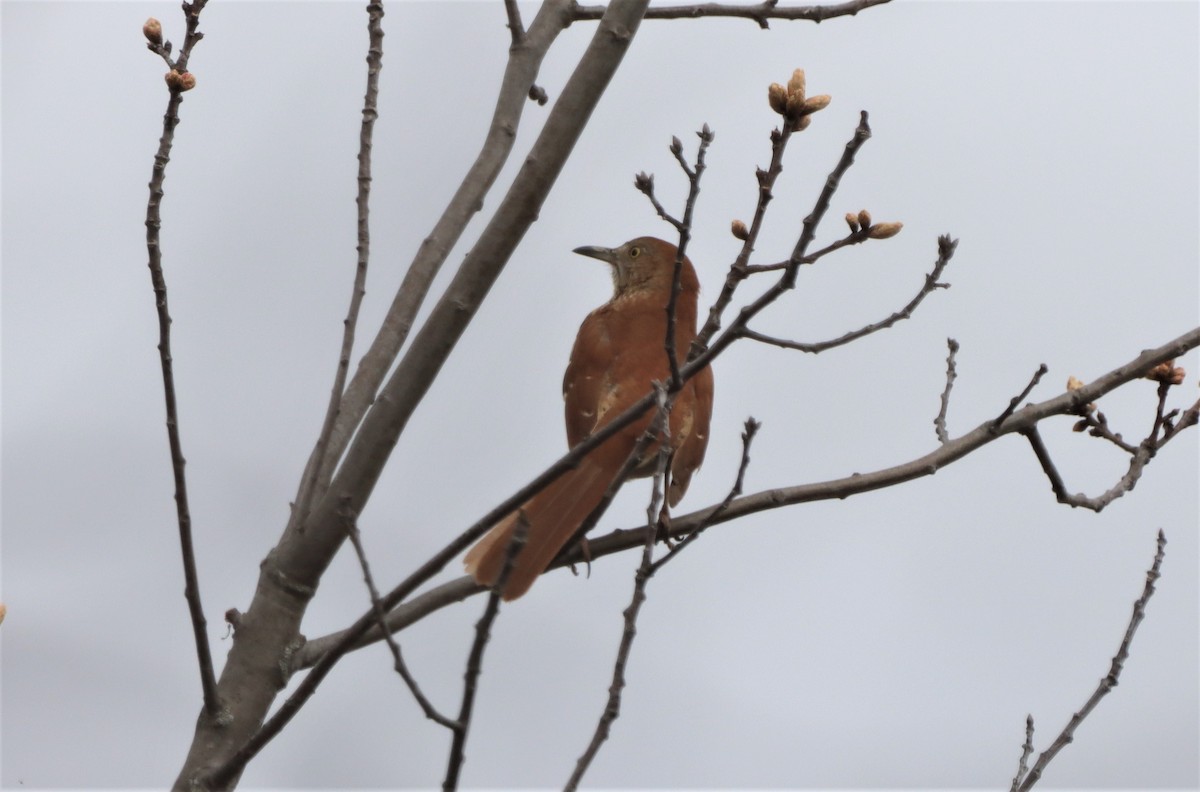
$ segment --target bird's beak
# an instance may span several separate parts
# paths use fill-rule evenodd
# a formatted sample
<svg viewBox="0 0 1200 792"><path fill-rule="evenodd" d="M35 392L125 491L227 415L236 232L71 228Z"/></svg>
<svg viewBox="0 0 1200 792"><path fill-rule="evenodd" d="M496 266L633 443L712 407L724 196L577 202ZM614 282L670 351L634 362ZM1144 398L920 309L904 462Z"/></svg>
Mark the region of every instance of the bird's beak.
<svg viewBox="0 0 1200 792"><path fill-rule="evenodd" d="M583 246L573 249L574 253L604 261L610 264L615 264L617 257L616 249L593 246Z"/></svg>

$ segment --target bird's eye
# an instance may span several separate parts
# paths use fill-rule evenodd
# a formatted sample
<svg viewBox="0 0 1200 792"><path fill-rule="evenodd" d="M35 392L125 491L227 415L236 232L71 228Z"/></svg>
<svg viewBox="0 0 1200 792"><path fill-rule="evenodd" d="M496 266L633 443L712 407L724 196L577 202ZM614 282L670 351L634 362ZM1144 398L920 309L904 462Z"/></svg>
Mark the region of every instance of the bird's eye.
<svg viewBox="0 0 1200 792"><path fill-rule="evenodd" d="M630 248L628 254L631 259L635 259L640 256L641 252L641 247L635 246Z"/></svg>

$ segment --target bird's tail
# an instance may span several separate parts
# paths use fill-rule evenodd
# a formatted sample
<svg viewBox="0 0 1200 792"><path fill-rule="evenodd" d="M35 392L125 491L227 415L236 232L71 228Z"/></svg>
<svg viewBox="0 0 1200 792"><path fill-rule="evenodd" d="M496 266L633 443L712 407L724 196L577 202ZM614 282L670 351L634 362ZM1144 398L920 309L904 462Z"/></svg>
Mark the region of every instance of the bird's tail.
<svg viewBox="0 0 1200 792"><path fill-rule="evenodd" d="M521 511L529 524L526 543L515 559L502 594L505 602L523 595L563 548L590 513L598 506L631 449L618 434L582 459L578 467L567 471L524 504L519 511L511 513L479 540L468 552L464 560L465 569L480 585L493 586L499 578Z"/></svg>

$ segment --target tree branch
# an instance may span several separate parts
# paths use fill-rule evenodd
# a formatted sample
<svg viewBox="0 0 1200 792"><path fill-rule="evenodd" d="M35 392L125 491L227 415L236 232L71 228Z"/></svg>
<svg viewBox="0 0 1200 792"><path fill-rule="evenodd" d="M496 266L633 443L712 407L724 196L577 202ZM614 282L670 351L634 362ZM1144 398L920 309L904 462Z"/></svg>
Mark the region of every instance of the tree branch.
<svg viewBox="0 0 1200 792"><path fill-rule="evenodd" d="M1112 659L1108 674L1102 678L1098 686L1081 710L1074 714L1067 725L1048 749L1041 754L1018 788L1020 792L1026 792L1036 784L1047 766L1064 747L1073 741L1076 728L1095 708L1101 699L1117 686L1134 635L1145 615L1146 606L1155 589L1155 584L1160 576L1160 569L1165 553L1166 540L1163 531L1159 530L1156 543L1156 552L1151 568L1147 571L1146 580L1142 594L1134 603L1131 617L1116 655ZM1027 721L1027 745L1032 727L1032 718ZM1022 766L1026 759L1022 756Z"/></svg>
<svg viewBox="0 0 1200 792"><path fill-rule="evenodd" d="M511 152L524 108L545 54L569 21L570 0L547 0L529 29L511 49L487 135L475 160L429 235L425 238L410 265L377 334L366 351L342 397L340 410L325 453L319 459L316 451L310 456L301 482L308 481L318 469L314 498L323 496L333 472L410 333L417 314L436 275L472 218L482 207L485 198ZM301 523L299 512L294 512L288 530L296 530Z"/></svg>
<svg viewBox="0 0 1200 792"><path fill-rule="evenodd" d="M948 337L947 342L948 349L946 383L940 399L940 410L934 420L936 436L942 444L948 443L950 439L946 425L947 416L951 391L957 375L955 361L959 345L955 339Z"/></svg>
<svg viewBox="0 0 1200 792"><path fill-rule="evenodd" d="M369 39L367 81L360 131L357 207L357 262L351 300L344 326L342 343L327 411L311 458L318 464L307 464L295 504L298 524L307 518L314 494L318 487L318 475L329 454L333 430L341 410L358 317L363 297L370 254L370 233L369 218L373 137L374 125L378 116L377 107L379 76L382 66L384 32L381 23L384 12L381 0L374 0L367 5Z"/></svg>
<svg viewBox="0 0 1200 792"><path fill-rule="evenodd" d="M443 785L444 792L450 792L457 788L459 775L465 759L464 748L470 725L478 679L482 669L483 654L490 635L492 625L499 611L503 591L513 568L515 560L525 545L529 529L529 523L522 512L506 552L505 559L495 586L491 589L484 612L475 627L476 635L469 653L464 679L464 690L458 717L453 729L453 738Z"/></svg>
<svg viewBox="0 0 1200 792"><path fill-rule="evenodd" d="M427 718L449 729L456 729L459 724L442 715L425 695L404 661L399 646L390 633L385 633L385 640L393 657L393 667L405 683ZM386 614L380 600L379 593L372 576L357 524L357 516L347 508L344 516L347 534L354 548L369 594L376 623L382 626L386 626Z"/></svg>
<svg viewBox="0 0 1200 792"><path fill-rule="evenodd" d="M530 226L629 45L645 9L645 0L615 6L602 22L550 114L504 199L366 416L326 494L317 500L304 526L291 525L263 563L255 598L238 634L246 648L244 656L236 642L222 679L234 672L239 688L243 685L259 693L242 701L236 727L212 735L205 748L209 760L189 757L181 781L199 772L215 785L232 781L245 765L292 718L343 653L330 653L322 666L311 671L288 700L251 736L244 729L262 721L277 686L278 662L270 663L298 636L300 620L319 579L345 537L338 515L344 497L354 511L361 511L403 429L526 230ZM414 574L413 579L435 573L445 561L441 552ZM389 609L412 591L403 584L382 600ZM364 633L372 623L370 612L355 627ZM206 774L216 756L220 767ZM527 38L533 40L536 21ZM353 381L345 397L350 401Z"/></svg>
<svg viewBox="0 0 1200 792"><path fill-rule="evenodd" d="M1049 416L1076 414L1080 407L1139 377L1158 363L1178 357L1200 345L1200 327L1160 346L1146 351L1090 383L1039 403L1030 404L1018 411L996 431L991 431L991 418L965 434L940 445L930 453L897 465L866 473L856 473L839 479L761 491L734 499L721 511L719 503L672 519L669 533L672 538L682 538L706 522L713 525L729 522L754 513L807 502L842 499L935 474L939 470L1008 434L1022 434ZM396 599L388 616L388 629L401 630L446 606L485 590L464 576L434 588L401 605L402 598ZM331 651L344 652L382 639L377 630L351 628L309 641L294 657L296 670L312 666ZM589 541L589 555L594 559L642 546L645 539L644 529L620 529ZM577 550L562 556L550 568L557 568L583 560ZM695 362L683 368L685 377ZM342 646L350 635L351 645Z"/></svg>
<svg viewBox="0 0 1200 792"><path fill-rule="evenodd" d="M694 168L690 168L682 155L682 145L678 138L673 138L671 150L689 180L689 189L681 222L677 226L679 237L674 264L672 286L666 310L667 316L665 347L671 379L672 390L678 391L682 386L675 342L677 301L681 288L680 282L683 263L690 240L695 206L700 189L700 180L706 167L705 156L708 147L714 139L714 134L706 122L697 134L700 140Z"/></svg>
<svg viewBox="0 0 1200 792"><path fill-rule="evenodd" d="M727 17L748 19L754 21L763 29L767 29L771 19L792 20L805 20L817 22L840 16L852 16L867 8L889 2L889 0L856 0L831 5L778 7L777 0L767 0L758 4L746 5L715 3L705 3L671 6L653 6L646 12L645 19L669 19L713 17ZM580 21L597 19L606 11L606 6L576 6L573 13L575 19Z"/></svg>
<svg viewBox="0 0 1200 792"><path fill-rule="evenodd" d="M641 562L635 576L635 583L630 604L623 612L623 632L613 670L608 699L589 744L577 761L574 769L564 788L564 792L575 792L583 776L609 735L611 725L619 716L622 695L625 685L624 674L636 632L636 621L646 597L644 588L652 575L651 562L664 488L663 484L671 455L668 442L664 440L659 446L651 496L647 511L647 522ZM669 427L669 407L665 391L658 388L659 407L654 420L643 437L651 437L667 434Z"/></svg>
<svg viewBox="0 0 1200 792"><path fill-rule="evenodd" d="M174 481L177 522L185 581L185 596L192 625L206 714L214 719L220 714L220 704L199 585L191 527L191 519L185 472L186 461L182 451L171 347L171 320L161 249L161 205L164 194L163 184L174 141L174 132L180 122L179 109L186 89L178 79L179 73L185 73L192 48L204 35L197 30L200 14L208 0L197 0L183 4L186 27L185 41L177 60L173 64L169 58L170 42L162 42L160 27L157 41L149 40L149 48L165 59L172 68L168 75L169 98L163 120L163 130L154 160L145 220L148 263L155 298L159 330L158 348L163 382L167 431Z"/></svg>
<svg viewBox="0 0 1200 792"><path fill-rule="evenodd" d="M910 318L916 309L927 296L937 289L948 288L948 284L938 281L953 256L958 242L944 235L938 239L939 255L932 271L926 276L924 284L915 297L901 309L884 319L847 333L834 339L812 343L799 342L770 336L745 328L739 332L742 337L776 346L815 354L844 345L881 330L889 328L902 320Z"/></svg>

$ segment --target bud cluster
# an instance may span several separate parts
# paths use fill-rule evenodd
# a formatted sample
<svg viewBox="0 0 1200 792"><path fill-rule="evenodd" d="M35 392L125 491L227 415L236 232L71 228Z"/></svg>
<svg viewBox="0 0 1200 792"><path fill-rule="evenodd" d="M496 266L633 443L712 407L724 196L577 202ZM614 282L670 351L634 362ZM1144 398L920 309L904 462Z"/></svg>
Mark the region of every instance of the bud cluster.
<svg viewBox="0 0 1200 792"><path fill-rule="evenodd" d="M1164 362L1156 366L1144 375L1145 378L1151 380L1161 383L1168 383L1171 385L1181 385L1186 376L1186 371L1181 367L1175 367L1173 359Z"/></svg>
<svg viewBox="0 0 1200 792"><path fill-rule="evenodd" d="M831 100L829 95L806 96L806 81L803 69L796 69L786 87L778 83L772 83L768 90L768 97L771 108L785 118L791 131L802 131L809 126L812 114L828 106Z"/></svg>
<svg viewBox="0 0 1200 792"><path fill-rule="evenodd" d="M846 213L845 220L852 233L856 234L864 231L869 239L886 239L897 235L904 226L899 222L891 222L872 224L872 218L868 210L864 209L857 213Z"/></svg>
<svg viewBox="0 0 1200 792"><path fill-rule="evenodd" d="M164 76L169 89L173 92L182 92L190 90L196 86L196 77L191 73L186 71L182 72L173 69Z"/></svg>

